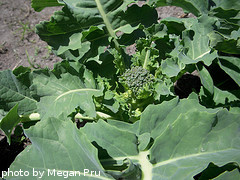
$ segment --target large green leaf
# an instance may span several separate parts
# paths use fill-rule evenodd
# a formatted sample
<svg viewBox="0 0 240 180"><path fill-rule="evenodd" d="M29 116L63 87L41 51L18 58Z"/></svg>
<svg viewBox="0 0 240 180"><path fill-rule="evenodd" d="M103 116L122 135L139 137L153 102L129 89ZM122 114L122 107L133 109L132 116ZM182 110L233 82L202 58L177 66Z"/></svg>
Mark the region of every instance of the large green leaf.
<svg viewBox="0 0 240 180"><path fill-rule="evenodd" d="M35 111L36 111L37 106L36 105L37 102L32 96L30 89L18 80L10 70L0 71L0 97L1 105L0 107L4 109L5 111L9 111L12 108L17 104L18 104L18 113L21 114L29 114Z"/></svg>
<svg viewBox="0 0 240 180"><path fill-rule="evenodd" d="M226 20L225 24L227 22L231 22L231 23L240 25L240 21L239 14L240 16L240 11L235 8L231 9L227 9L227 10L222 7L220 7L212 9L209 13L210 16L214 16L219 18L222 19Z"/></svg>
<svg viewBox="0 0 240 180"><path fill-rule="evenodd" d="M173 124L170 124L166 130L158 137L150 150L150 154L151 160L154 164L153 172L155 178L176 179L191 179L206 166L209 162L213 162L218 165L223 165L230 162L235 162L239 163L239 136L239 115L230 114L225 109L216 115L205 112L191 111L185 114L180 114Z"/></svg>
<svg viewBox="0 0 240 180"><path fill-rule="evenodd" d="M154 140L152 147L147 151L141 151L137 154L134 143L134 135L128 131L121 130L106 124L101 121L96 124L89 124L83 129L85 134L90 138L92 142L97 143L97 147L101 146L99 157L104 166L107 162L108 166L111 161L119 165L124 158L129 158L135 165L139 164L143 173L143 177L147 179L193 179L193 176L204 170L211 161L218 165L223 165L229 162L240 162L239 153L240 155L239 132L239 114L232 114L225 110L220 111L208 109L200 106L195 99L179 101L175 99L169 102L165 102L160 105L154 106L148 106L141 118L139 126L138 144L139 150L146 141L142 141L142 135L149 133ZM124 141L125 149L121 143L117 142L115 136L121 138L119 141ZM107 157L102 154L102 148L105 150L108 155ZM101 135L102 130L111 136L105 135ZM125 140L121 139L126 136L129 137ZM149 154L150 160L147 159Z"/></svg>
<svg viewBox="0 0 240 180"><path fill-rule="evenodd" d="M137 133L130 128L124 129L127 123L122 122L109 124L102 120L92 123L87 123L85 127L77 130L71 121L63 121L62 118L50 118L44 121L40 121L36 126L24 131L32 142L32 145L26 148L24 152L18 156L10 168L10 170L17 170L19 169L32 171L32 167L37 170L46 172L51 169L71 171L87 169L100 171L102 180L107 176L99 162L99 159L105 170L116 178L135 179L191 179L206 168L210 162L220 167L231 162L240 163L240 134L239 130L240 124L239 120L240 115L231 113L226 110L208 109L200 105L196 99L187 99L183 100L173 99L174 100L157 105L148 106L142 115ZM98 150L98 156L95 148L89 143L91 142ZM79 179L87 178L86 176Z"/></svg>
<svg viewBox="0 0 240 180"><path fill-rule="evenodd" d="M115 178L117 173L122 179L124 174L124 179L132 179L141 180L141 172L137 171L136 170L138 166L135 162L139 156L138 145L138 141L137 136L133 132L129 132L129 130L123 130L120 124L126 124L122 122L119 122L120 128L111 125L101 120L97 122L99 123L88 124L84 127L83 131L91 142L93 142L96 147L100 147L98 155L102 164L106 168L110 170L114 170L113 167L120 167L124 165L127 166L129 165L124 161L127 157L130 161L134 160L133 161L135 168L127 168L128 173L127 175L118 171L112 171L111 174L114 174ZM101 133L105 131L107 133ZM136 158L131 158L135 156Z"/></svg>
<svg viewBox="0 0 240 180"><path fill-rule="evenodd" d="M227 10L232 9L240 10L240 2L236 0L227 0L229 1L223 0L213 0L209 1L201 0L149 0L149 2L151 5L155 5L156 7L163 6L177 6L182 8L192 13L196 16L200 16L201 14L208 13L210 9L217 8L215 7L220 7Z"/></svg>
<svg viewBox="0 0 240 180"><path fill-rule="evenodd" d="M198 111L207 111L210 113L216 113L217 110L211 109L207 109L199 104L197 100L195 99L187 99L179 101L177 98L174 99L168 102L164 102L158 105L151 105L142 113L139 129L139 134L143 134L147 132L151 132L151 137L155 138L157 137L168 128L168 126L178 118L180 112L181 113L183 114L193 110Z"/></svg>
<svg viewBox="0 0 240 180"><path fill-rule="evenodd" d="M203 16L202 16L198 19L192 19L191 21L189 20L185 22L186 26L190 26L183 32L184 49L184 53L187 57L182 56L181 59L180 57L182 63L188 64L192 62L192 63L196 63L200 61L203 61L208 67L217 56L217 53L213 51L212 53L210 46L209 48L209 39L208 34L213 30L215 21L217 21L213 18L209 18L209 17L205 15Z"/></svg>
<svg viewBox="0 0 240 180"><path fill-rule="evenodd" d="M96 49L100 46L107 46L110 44L108 37L112 37L116 46L120 46L116 39L117 39L116 33L120 31L126 33L130 33L139 27L139 23L148 27L157 21L157 13L155 9L145 5L140 7L135 4L127 8L127 5L132 1L114 0L90 0L86 2L85 0L64 0L65 6L61 11L55 12L50 21L42 22L36 26L37 32L41 38L52 46L56 50L58 55L62 55L69 58L69 56L75 56L78 58L86 53L86 52L82 50L82 46L86 49L85 45L81 44L81 40L84 41L86 40L91 42L91 48ZM80 39L73 47L73 43L71 39L75 39L76 35ZM80 33L85 34L82 38ZM72 51L66 51L67 48ZM62 52L64 48L66 52Z"/></svg>
<svg viewBox="0 0 240 180"><path fill-rule="evenodd" d="M221 6L213 9L212 9L208 16L218 17L215 30L208 35L211 41L210 42L210 46L219 51L230 54L239 54L240 50L240 39L239 41L240 36L239 32L240 22L240 6L239 2L234 0L228 1L221 1L216 0L217 4L217 6ZM225 6L226 4L230 6ZM233 4L236 3L235 5Z"/></svg>
<svg viewBox="0 0 240 180"><path fill-rule="evenodd" d="M106 27L111 37L115 37L115 33L119 31L130 33L141 23L149 27L152 23L156 22L157 14L155 10L146 5L141 8L135 5L130 6L125 13L127 5L130 1L125 1L109 0L111 1L103 0L91 0L87 2L80 0L66 0L62 2L64 2L67 8L65 8L61 11L55 13L50 22L44 22L37 26L38 32L41 36L49 36L53 35L64 34L78 30L78 31L82 31L83 29L87 29L91 26L97 26L101 28ZM139 11L141 9L141 14ZM68 27L71 26L71 28Z"/></svg>
<svg viewBox="0 0 240 180"><path fill-rule="evenodd" d="M83 112L84 115L92 117L96 117L95 106L93 102L93 96L97 97L98 96L102 95L102 91L96 82L91 72L84 70L81 78L77 76L72 75L69 73L61 74L59 78L58 78L53 74L51 72L49 76L42 73L38 74L36 72L33 82L33 87L37 89L37 93L41 98L38 104L37 103L40 114L46 118L52 116L56 117L63 113L66 116L73 112L79 106Z"/></svg>
<svg viewBox="0 0 240 180"><path fill-rule="evenodd" d="M18 171L20 170L29 172L29 176L17 177L19 179L31 179L29 180L38 179L42 176L38 172L44 173L41 178L46 180L51 179L60 179L64 178L71 179L104 179L102 180L113 179L105 173L98 159L97 155L97 151L84 134L76 128L74 124L70 121L65 121L61 118L50 118L44 121L41 121L34 126L27 130L25 130L25 134L31 139L32 145L28 146L16 159L9 169L12 171ZM11 173L9 177L5 177L9 180L17 178L15 177L11 177ZM74 175L74 174L77 171L81 172L80 177L78 173ZM33 175L33 171L35 171L35 176ZM95 176L95 172L99 176ZM91 176L91 171L94 173Z"/></svg>
<svg viewBox="0 0 240 180"><path fill-rule="evenodd" d="M214 93L213 100L216 104L217 105L221 105L226 107L228 106L233 107L237 105L234 105L234 102L238 102L240 97L239 91L235 92L235 93L227 91L225 91L221 90L216 87L214 87Z"/></svg>
<svg viewBox="0 0 240 180"><path fill-rule="evenodd" d="M137 138L135 134L131 132L125 130L125 131L111 125L101 120L99 122L95 124L93 129L92 124L86 126L83 130L84 133L87 134L88 139L93 142L93 141L97 142L99 146L103 148L108 150L108 154L112 157L116 157L116 158L120 157L124 157L138 155L137 140ZM101 132L106 132L110 135L111 134L107 139L103 138L107 135ZM117 141L115 140L118 139Z"/></svg>
<svg viewBox="0 0 240 180"><path fill-rule="evenodd" d="M119 129L128 131L136 134L138 133L139 121L138 121L133 124L131 124L124 122L116 120L108 120L108 124L115 126Z"/></svg>
<svg viewBox="0 0 240 180"><path fill-rule="evenodd" d="M210 107L214 108L219 107L224 107L229 109L237 112L240 106L240 96L239 90L231 91L226 91L219 89L218 88L214 86L214 91L213 95L210 95L209 92L206 92L205 89L201 88L200 91L199 95L201 100L201 104L202 104L206 107Z"/></svg>

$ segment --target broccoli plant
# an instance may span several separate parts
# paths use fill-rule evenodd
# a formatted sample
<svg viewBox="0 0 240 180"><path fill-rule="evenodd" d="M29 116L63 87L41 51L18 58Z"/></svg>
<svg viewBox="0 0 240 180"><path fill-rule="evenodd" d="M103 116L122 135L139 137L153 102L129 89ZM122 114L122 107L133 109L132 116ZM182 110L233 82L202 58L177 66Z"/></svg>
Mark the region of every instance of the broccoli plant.
<svg viewBox="0 0 240 180"><path fill-rule="evenodd" d="M54 65L54 69L41 69L35 70L22 66L12 71L8 70L0 72L0 127L5 133L10 144L12 131L19 123L23 129L24 136L29 138L32 143L16 159L10 167L9 171L18 171L33 172L38 171L42 179L61 178L78 179L125 179L136 180L167 179L211 179L215 178L226 179L239 179L240 149L240 139L239 74L240 70L239 55L240 26L239 21L239 1L232 0L226 1L213 0L209 1L181 0L168 1L160 0L150 0L141 5L132 0L47 0L32 0L32 7L37 11L52 6L64 6L61 10L54 13L50 20L41 22L36 27L36 32L52 49L55 54L64 60ZM196 73L201 82L201 89L192 93L185 99L179 99L174 89L183 75ZM177 5L192 13L197 17L184 19L169 17L158 22L158 15L155 8L163 5ZM212 73L211 69L217 69L224 75L222 79ZM32 174L17 179L39 179ZM4 178L15 179L14 174L4 173ZM135 52L128 53L129 46L135 46ZM81 122L77 129L75 122Z"/></svg>

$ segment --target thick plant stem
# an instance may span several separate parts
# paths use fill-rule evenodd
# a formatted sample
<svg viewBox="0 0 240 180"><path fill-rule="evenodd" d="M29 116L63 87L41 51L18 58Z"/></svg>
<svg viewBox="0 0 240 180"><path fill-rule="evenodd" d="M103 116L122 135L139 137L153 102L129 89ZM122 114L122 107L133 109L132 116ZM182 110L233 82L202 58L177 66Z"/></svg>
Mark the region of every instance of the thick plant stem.
<svg viewBox="0 0 240 180"><path fill-rule="evenodd" d="M81 115L83 114L78 113L75 115L75 119L81 119L85 120L94 121L98 119L114 119L109 115L105 113L96 111L98 112L95 113L97 114L96 118L85 116Z"/></svg>
<svg viewBox="0 0 240 180"><path fill-rule="evenodd" d="M146 53L145 60L144 61L143 68L146 69L148 64L148 61L150 57L150 49L148 49Z"/></svg>
<svg viewBox="0 0 240 180"><path fill-rule="evenodd" d="M74 118L76 119L80 119L92 121L95 121L95 118L85 116L81 115L83 114L77 113Z"/></svg>
<svg viewBox="0 0 240 180"><path fill-rule="evenodd" d="M24 121L30 121L28 120L33 121L37 121L41 119L40 114L38 113L33 113L29 115L20 115L20 118L22 118L24 123Z"/></svg>
<svg viewBox="0 0 240 180"><path fill-rule="evenodd" d="M86 120L95 121L97 119L114 119L111 116L105 113L100 112L96 112L97 116L96 118L84 116L82 114L78 113L76 114L74 118L78 119L82 119ZM26 121L36 121L41 120L40 114L38 113L33 113L29 115L20 115L20 118L23 118L25 122Z"/></svg>
<svg viewBox="0 0 240 180"><path fill-rule="evenodd" d="M139 163L141 166L142 173L143 175L142 180L152 180L152 174L153 166L148 159L148 157L149 151L142 151L144 152L140 152L139 155L138 159Z"/></svg>
<svg viewBox="0 0 240 180"><path fill-rule="evenodd" d="M108 19L107 15L104 10L102 6L102 5L99 0L96 0L97 7L101 15L106 26L108 32L111 37L112 37L117 50L118 50L119 53L120 51L120 46L117 40L116 39L114 31Z"/></svg>
<svg viewBox="0 0 240 180"><path fill-rule="evenodd" d="M112 27L112 26L108 18L106 13L105 12L101 3L100 0L95 0L97 7L101 15L106 26L106 28L111 38L112 36L113 40L113 41L115 45L115 48L119 54L122 55L122 52L120 45L117 40L116 37L114 30ZM123 57L121 56L121 58L119 59L121 62L122 66L125 72L126 67ZM121 72L120 70L120 74L123 74L122 70Z"/></svg>

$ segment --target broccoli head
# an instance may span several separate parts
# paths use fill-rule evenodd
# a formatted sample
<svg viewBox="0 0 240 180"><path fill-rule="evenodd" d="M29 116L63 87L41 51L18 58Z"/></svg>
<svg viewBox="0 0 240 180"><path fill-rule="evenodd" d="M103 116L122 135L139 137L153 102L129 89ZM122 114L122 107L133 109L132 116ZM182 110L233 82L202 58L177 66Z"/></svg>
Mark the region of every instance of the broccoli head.
<svg viewBox="0 0 240 180"><path fill-rule="evenodd" d="M120 77L120 81L126 89L131 90L132 94L138 99L143 99L149 97L149 95L151 95L153 91L154 77L148 70L140 66L135 66L130 69L126 70L126 72Z"/></svg>

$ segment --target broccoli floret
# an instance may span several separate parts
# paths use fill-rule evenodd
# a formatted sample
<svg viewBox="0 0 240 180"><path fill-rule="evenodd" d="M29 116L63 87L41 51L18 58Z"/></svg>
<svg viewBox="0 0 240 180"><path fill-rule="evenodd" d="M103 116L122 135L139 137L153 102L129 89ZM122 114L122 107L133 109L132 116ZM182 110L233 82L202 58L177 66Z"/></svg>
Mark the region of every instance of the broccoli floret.
<svg viewBox="0 0 240 180"><path fill-rule="evenodd" d="M140 66L135 66L130 69L126 70L126 72L120 77L120 81L126 89L127 89L131 90L133 95L138 99L143 99L148 97L152 94L154 79L153 75L147 70Z"/></svg>

